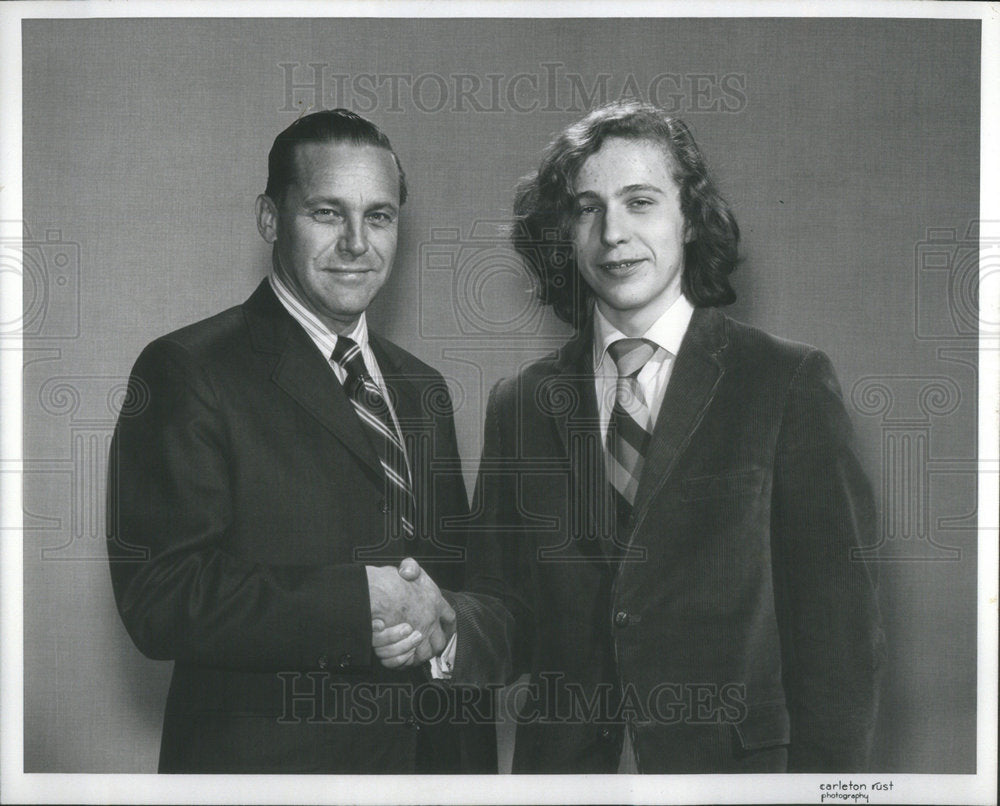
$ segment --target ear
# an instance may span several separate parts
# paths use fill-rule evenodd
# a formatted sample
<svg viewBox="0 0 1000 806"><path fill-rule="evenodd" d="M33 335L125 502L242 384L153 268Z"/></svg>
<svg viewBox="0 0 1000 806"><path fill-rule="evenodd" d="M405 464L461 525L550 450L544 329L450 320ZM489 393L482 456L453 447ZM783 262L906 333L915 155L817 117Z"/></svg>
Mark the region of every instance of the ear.
<svg viewBox="0 0 1000 806"><path fill-rule="evenodd" d="M275 203L266 194L261 194L256 198L255 211L258 230L262 237L267 243L272 244L276 241L278 234L278 212Z"/></svg>
<svg viewBox="0 0 1000 806"><path fill-rule="evenodd" d="M694 232L692 226L685 215L684 232L684 243L686 244L691 243L694 239Z"/></svg>

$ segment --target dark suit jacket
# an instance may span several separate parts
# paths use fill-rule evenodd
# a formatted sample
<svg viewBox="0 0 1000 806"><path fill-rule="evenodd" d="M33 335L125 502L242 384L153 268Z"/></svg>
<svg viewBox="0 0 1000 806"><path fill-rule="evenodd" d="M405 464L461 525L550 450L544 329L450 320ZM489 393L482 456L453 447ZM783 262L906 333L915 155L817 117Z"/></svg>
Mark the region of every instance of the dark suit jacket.
<svg viewBox="0 0 1000 806"><path fill-rule="evenodd" d="M470 548L469 591L453 596L459 615L456 681L498 684L527 671L531 676L525 711L516 735L515 772L615 772L625 731L630 730L641 773L864 770L872 738L883 644L875 592L868 569L850 552L875 540L876 519L871 490L851 447L851 428L830 363L823 354L732 321L716 309L696 309L680 349L650 443L631 520L617 531L618 547L605 538L616 533L607 495L593 379L589 329L555 355L496 385L490 400Z"/></svg>
<svg viewBox="0 0 1000 806"><path fill-rule="evenodd" d="M442 524L468 511L448 393L441 375L406 352L373 334L370 340L410 447L420 540L387 540L384 478L378 458L342 388L325 359L264 282L245 304L156 340L139 356L111 447L109 478L109 550L113 587L123 622L138 648L149 657L176 661L164 717L160 771L207 772L414 772L418 754L431 763L418 769L496 771L494 727L468 728L461 743L452 729L418 723L440 721L443 705L414 712L410 697L413 687L429 685L423 671L387 672L372 655L368 588L364 566L396 563L407 554L422 555L437 580L461 586L461 533Z"/></svg>

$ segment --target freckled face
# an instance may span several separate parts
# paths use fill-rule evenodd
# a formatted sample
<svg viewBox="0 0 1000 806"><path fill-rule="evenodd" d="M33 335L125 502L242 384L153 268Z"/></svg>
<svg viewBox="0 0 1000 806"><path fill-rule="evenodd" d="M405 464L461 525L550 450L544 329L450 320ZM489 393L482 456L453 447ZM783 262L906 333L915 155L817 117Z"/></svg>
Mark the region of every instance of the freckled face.
<svg viewBox="0 0 1000 806"><path fill-rule="evenodd" d="M335 143L305 143L296 149L296 177L277 203L263 195L257 201L258 226L264 239L275 246L275 270L302 303L336 333L351 329L390 275L397 245L399 205L399 184L397 168L390 151L375 146Z"/></svg>
<svg viewBox="0 0 1000 806"><path fill-rule="evenodd" d="M575 181L576 216L571 229L578 269L596 296L599 309L619 330L630 336L640 336L680 297L687 229L680 205L680 192L671 170L671 160L663 146L652 141L610 138L582 164Z"/></svg>

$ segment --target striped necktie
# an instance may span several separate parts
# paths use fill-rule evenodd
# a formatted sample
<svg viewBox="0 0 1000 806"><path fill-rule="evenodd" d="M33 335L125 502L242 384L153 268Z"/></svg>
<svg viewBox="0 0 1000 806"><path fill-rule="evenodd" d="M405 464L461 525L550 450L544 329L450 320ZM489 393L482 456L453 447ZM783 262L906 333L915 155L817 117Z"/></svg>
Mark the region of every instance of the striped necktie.
<svg viewBox="0 0 1000 806"><path fill-rule="evenodd" d="M377 452L387 480L386 491L390 511L398 514L398 522L401 533L393 535L411 539L414 534L414 512L415 508L410 475L405 449L386 400L365 366L360 346L348 337L338 336L331 358L345 370L346 376L344 387L361 422L367 427L368 435Z"/></svg>
<svg viewBox="0 0 1000 806"><path fill-rule="evenodd" d="M620 339L609 346L608 350L618 369L615 403L610 417L606 445L606 463L609 479L613 487L630 507L634 504L637 489L651 432L650 412L637 379L637 375L657 350L655 345L643 339Z"/></svg>

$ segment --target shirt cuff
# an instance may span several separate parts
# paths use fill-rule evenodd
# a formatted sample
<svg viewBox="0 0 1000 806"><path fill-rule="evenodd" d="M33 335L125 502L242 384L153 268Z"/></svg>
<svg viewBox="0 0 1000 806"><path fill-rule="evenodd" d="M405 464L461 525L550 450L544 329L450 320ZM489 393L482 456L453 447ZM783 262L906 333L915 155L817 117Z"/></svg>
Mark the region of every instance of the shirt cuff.
<svg viewBox="0 0 1000 806"><path fill-rule="evenodd" d="M429 661L432 679L451 679L455 660L457 645L457 632L455 632L442 652L439 656L432 657Z"/></svg>

